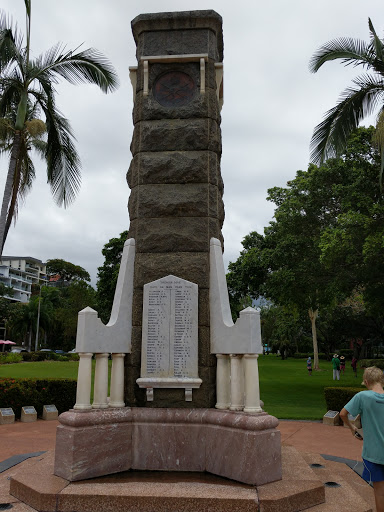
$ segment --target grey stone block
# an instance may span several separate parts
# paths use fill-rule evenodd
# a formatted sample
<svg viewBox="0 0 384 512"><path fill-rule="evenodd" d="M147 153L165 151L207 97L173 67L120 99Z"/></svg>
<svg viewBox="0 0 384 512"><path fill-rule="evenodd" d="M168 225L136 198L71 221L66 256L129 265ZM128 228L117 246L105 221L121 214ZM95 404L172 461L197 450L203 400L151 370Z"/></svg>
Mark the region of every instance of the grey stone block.
<svg viewBox="0 0 384 512"><path fill-rule="evenodd" d="M184 151L207 150L216 152L221 154L221 137L220 126L215 120L205 119L190 119L186 120L178 119L168 119L149 121L141 121L135 125L131 147L132 154L135 155L140 152L155 151Z"/></svg>
<svg viewBox="0 0 384 512"><path fill-rule="evenodd" d="M209 288L209 253L183 253L137 253L135 261L135 267L134 288L142 287L147 283L157 280L171 274L195 283L202 288Z"/></svg>
<svg viewBox="0 0 384 512"><path fill-rule="evenodd" d="M208 151L169 151L167 152L142 152L137 154L132 160L127 176L128 185L132 190L135 186L145 184L165 184L210 183L217 186L222 193L223 187L223 183L220 171L220 156L216 153Z"/></svg>

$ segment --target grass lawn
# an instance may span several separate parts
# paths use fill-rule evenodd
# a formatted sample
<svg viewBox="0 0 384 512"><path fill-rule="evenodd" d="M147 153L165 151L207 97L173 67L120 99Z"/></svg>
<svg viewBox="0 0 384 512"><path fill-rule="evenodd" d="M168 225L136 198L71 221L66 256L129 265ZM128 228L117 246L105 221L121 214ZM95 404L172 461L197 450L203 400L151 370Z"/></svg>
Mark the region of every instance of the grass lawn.
<svg viewBox="0 0 384 512"><path fill-rule="evenodd" d="M362 380L363 370L358 369L358 378L354 377L349 361L347 360L345 374L338 382L332 380L332 366L330 362L320 361L320 371L313 371L311 378L308 374L306 367L306 359L294 359L282 360L274 355L259 356L260 393L267 412L281 419L299 419L320 420L327 411L323 391L324 387L331 386L359 386ZM78 362L43 361L45 362L34 362L0 365L0 377L22 378L26 377L33 378L62 378L77 379ZM111 361L109 361L109 370L111 367ZM93 388L93 375L92 377L92 390ZM93 373L95 362L93 361Z"/></svg>
<svg viewBox="0 0 384 512"><path fill-rule="evenodd" d="M57 378L73 379L77 380L79 362L75 361L62 362L56 361L42 361L40 362L27 362L12 364L6 364L0 365L0 378L36 378L40 379L49 378ZM93 398L94 373L95 367L95 359L92 362L92 373L91 396ZM110 375L112 361L109 359L109 377Z"/></svg>
<svg viewBox="0 0 384 512"><path fill-rule="evenodd" d="M282 360L274 355L259 356L260 394L267 412L281 419L301 419L320 420L327 411L323 391L324 387L341 386L359 387L362 380L363 370L358 368L358 377L355 378L349 361L346 362L345 374L340 377L340 381L333 381L331 361L319 361L320 371L312 371L312 377L309 376L306 366L306 359L292 359Z"/></svg>

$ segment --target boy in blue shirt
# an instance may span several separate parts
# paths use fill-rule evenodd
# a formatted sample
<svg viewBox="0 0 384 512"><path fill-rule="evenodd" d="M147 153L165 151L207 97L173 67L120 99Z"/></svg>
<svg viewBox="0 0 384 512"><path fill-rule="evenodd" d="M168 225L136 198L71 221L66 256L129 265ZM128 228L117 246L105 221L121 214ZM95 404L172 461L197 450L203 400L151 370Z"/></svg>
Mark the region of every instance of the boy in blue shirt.
<svg viewBox="0 0 384 512"><path fill-rule="evenodd" d="M367 391L362 391L356 394L345 406L339 414L345 424L349 427L353 435L358 439L362 440L362 437L359 438L358 429L348 420L348 413L354 416L360 413L364 436L363 450L362 455L364 466L363 477L373 483L377 512L384 512L384 393L383 386L384 382L383 371L376 367L369 367L364 371L363 380L363 384L367 387Z"/></svg>

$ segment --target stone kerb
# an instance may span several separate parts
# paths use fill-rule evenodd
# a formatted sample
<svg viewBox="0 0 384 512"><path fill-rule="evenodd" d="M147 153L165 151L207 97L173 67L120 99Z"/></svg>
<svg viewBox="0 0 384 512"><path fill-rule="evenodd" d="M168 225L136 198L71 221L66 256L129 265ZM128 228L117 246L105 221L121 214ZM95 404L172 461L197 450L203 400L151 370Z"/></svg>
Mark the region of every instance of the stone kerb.
<svg viewBox="0 0 384 512"><path fill-rule="evenodd" d="M125 408L117 410L82 412L70 411L61 415L57 434L55 467L54 474L71 481L76 481L128 470L195 471L204 471L251 485L260 485L281 479L281 450L280 433L276 428L279 420L265 413L255 415L210 409L172 409Z"/></svg>

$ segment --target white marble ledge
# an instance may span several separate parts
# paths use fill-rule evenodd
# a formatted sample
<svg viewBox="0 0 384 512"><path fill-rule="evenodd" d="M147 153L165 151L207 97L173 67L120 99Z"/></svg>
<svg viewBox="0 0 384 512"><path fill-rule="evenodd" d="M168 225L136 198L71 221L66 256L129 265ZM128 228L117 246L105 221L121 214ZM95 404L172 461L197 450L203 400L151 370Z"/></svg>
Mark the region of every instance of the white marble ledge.
<svg viewBox="0 0 384 512"><path fill-rule="evenodd" d="M150 378L140 378L136 381L140 388L199 388L203 381L199 378L178 378L174 377L160 378Z"/></svg>

